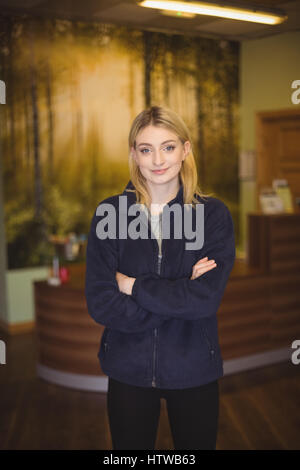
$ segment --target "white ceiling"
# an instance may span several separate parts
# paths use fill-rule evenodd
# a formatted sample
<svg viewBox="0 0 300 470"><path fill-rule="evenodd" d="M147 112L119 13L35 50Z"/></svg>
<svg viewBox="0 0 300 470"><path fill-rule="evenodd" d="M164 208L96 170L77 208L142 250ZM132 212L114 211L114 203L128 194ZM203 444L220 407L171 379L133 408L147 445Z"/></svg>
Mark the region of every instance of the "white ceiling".
<svg viewBox="0 0 300 470"><path fill-rule="evenodd" d="M145 8L138 6L135 0L4 0L0 0L0 13L5 14L20 14L29 13L36 16L45 17L52 17L88 21L96 21L124 25L134 28L155 31L184 34L241 41L260 38L291 31L300 31L300 0L286 2L281 0L250 0L246 2L237 0L218 2L224 4L229 3L239 5L255 5L282 9L288 16L288 20L279 25L272 26L206 16L198 16L192 19L171 17L160 14L159 10Z"/></svg>

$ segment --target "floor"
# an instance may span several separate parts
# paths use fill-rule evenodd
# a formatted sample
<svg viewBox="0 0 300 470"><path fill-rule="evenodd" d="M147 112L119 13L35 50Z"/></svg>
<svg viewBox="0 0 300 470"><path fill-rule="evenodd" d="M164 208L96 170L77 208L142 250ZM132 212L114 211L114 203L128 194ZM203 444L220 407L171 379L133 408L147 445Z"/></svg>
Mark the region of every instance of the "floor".
<svg viewBox="0 0 300 470"><path fill-rule="evenodd" d="M6 344L6 365L0 365L0 388L1 392L0 409L0 449L101 449L111 450L111 441L106 410L106 393L82 392L48 383L36 376L36 337L34 332L10 337L1 332L0 337ZM289 362L285 362L220 378L220 410L217 449L227 450L266 449L300 449L300 367ZM156 450L171 450L173 446L165 404L163 399L156 445Z"/></svg>

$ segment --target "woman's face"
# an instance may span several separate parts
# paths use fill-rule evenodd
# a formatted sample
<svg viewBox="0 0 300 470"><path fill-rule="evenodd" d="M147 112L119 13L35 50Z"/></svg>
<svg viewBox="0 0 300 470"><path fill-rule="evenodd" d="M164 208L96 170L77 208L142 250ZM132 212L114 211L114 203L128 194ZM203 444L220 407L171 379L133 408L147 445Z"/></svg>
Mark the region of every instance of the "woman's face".
<svg viewBox="0 0 300 470"><path fill-rule="evenodd" d="M190 150L190 142L186 141L183 145L178 136L171 131L167 129L149 125L140 131L136 138L136 149L131 148L131 152L142 174L148 182L155 184L165 184L178 177L183 161Z"/></svg>

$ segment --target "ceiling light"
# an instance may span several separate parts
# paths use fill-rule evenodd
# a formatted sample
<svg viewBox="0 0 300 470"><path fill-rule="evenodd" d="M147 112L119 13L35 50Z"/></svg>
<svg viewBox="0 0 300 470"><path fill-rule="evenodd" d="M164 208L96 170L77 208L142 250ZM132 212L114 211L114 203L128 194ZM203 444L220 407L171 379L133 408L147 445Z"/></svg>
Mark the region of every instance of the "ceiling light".
<svg viewBox="0 0 300 470"><path fill-rule="evenodd" d="M166 10L160 10L160 13L164 15L169 16L181 18L193 18L197 16L195 13L183 12L184 11Z"/></svg>
<svg viewBox="0 0 300 470"><path fill-rule="evenodd" d="M281 23L287 19L287 15L276 9L263 9L257 6L247 7L226 6L215 3L201 2L193 2L175 1L167 0L163 1L159 0L143 0L138 3L139 6L182 13L186 13L202 15L214 16L231 19L266 24L273 25Z"/></svg>

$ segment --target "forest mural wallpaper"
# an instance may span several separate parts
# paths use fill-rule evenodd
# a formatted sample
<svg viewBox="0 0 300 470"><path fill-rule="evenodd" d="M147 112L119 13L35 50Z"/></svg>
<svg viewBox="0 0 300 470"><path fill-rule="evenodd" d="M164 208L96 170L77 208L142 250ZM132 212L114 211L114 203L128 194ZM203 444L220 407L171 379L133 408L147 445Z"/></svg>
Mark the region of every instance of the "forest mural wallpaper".
<svg viewBox="0 0 300 470"><path fill-rule="evenodd" d="M200 188L205 192L212 192L227 204L233 216L238 239L238 68L239 46L237 42L137 30L110 24L24 17L0 17L0 78L7 83L6 106L2 106L1 131L5 212L5 227L8 250L8 269L44 265L50 262L54 250L49 241L51 236L63 237L72 232L83 239L87 235L92 214L99 202L105 197L122 192L129 179L127 137L133 118L149 105L166 105L180 114L191 131L194 152L198 167Z"/></svg>

